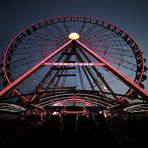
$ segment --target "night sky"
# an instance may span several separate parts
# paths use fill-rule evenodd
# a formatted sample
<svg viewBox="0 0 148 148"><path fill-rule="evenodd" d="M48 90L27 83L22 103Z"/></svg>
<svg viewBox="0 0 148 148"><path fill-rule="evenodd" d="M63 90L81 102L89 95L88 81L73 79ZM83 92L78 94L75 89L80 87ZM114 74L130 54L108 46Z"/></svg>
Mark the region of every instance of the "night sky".
<svg viewBox="0 0 148 148"><path fill-rule="evenodd" d="M0 0L0 58L4 55L4 51L8 44L15 35L16 34L21 31L26 27L44 19L59 16L67 16L71 15L86 16L96 17L111 22L130 34L136 41L140 46L144 53L144 55L147 61L146 64L148 68L148 48L147 50L148 44L148 0ZM148 79L145 83L146 88L148 91ZM146 74L148 78L148 71Z"/></svg>

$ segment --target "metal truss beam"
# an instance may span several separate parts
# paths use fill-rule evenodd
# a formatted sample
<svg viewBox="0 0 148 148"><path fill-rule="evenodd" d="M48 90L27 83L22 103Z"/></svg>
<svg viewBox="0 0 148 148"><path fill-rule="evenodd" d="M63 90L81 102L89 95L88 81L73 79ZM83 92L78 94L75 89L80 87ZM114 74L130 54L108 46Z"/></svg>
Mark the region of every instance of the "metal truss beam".
<svg viewBox="0 0 148 148"><path fill-rule="evenodd" d="M101 62L105 64L106 68L108 68L108 70L109 70L122 81L128 86L132 88L134 90L140 94L138 95L140 95L146 98L147 100L148 98L148 92L142 88L137 84L135 83L130 79L123 73L114 67L110 64L104 59L97 54L91 49L84 45L84 44L77 40L73 41L75 42L81 47L87 51L87 52L91 54L97 59Z"/></svg>
<svg viewBox="0 0 148 148"><path fill-rule="evenodd" d="M7 87L0 91L0 97L4 96L5 95L6 95L13 90L22 82L31 75L43 66L44 64L45 63L54 56L60 51L66 47L69 46L72 41L73 40L69 40L68 42L57 49L52 53L49 55L36 65L30 69L22 75L7 86Z"/></svg>

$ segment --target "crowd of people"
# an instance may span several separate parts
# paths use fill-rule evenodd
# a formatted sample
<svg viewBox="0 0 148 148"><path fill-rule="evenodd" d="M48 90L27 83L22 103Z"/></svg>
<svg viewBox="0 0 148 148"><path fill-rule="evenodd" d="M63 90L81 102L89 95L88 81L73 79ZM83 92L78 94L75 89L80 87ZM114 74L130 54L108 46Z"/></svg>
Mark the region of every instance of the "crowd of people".
<svg viewBox="0 0 148 148"><path fill-rule="evenodd" d="M5 119L0 119L0 143L1 147L12 146L18 147L23 146L29 147L30 146L55 146L71 146L69 145L78 146L92 146L103 147L126 148L132 147L139 148L146 148L148 144L148 118L146 115L138 116L131 114L125 116L121 114L114 116L108 117L104 117L104 113L96 113L92 115L87 116L82 114L44 114L34 113L32 114L22 113L16 117L18 118L3 120Z"/></svg>

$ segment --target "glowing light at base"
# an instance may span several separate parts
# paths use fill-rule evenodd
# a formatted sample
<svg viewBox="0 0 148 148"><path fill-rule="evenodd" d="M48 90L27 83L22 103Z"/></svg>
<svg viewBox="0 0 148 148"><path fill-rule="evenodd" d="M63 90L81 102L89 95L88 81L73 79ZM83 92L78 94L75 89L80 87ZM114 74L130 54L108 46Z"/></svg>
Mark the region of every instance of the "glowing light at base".
<svg viewBox="0 0 148 148"><path fill-rule="evenodd" d="M55 111L54 110L53 115L58 115L60 113Z"/></svg>
<svg viewBox="0 0 148 148"><path fill-rule="evenodd" d="M72 32L74 33L71 33L68 35L69 39L74 40L76 40L80 38L80 35L78 33Z"/></svg>

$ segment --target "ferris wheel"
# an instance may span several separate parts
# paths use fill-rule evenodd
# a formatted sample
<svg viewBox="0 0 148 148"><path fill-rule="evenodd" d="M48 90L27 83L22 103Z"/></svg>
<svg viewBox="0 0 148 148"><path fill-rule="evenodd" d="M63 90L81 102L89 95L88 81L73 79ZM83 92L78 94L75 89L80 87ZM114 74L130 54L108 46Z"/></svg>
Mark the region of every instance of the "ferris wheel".
<svg viewBox="0 0 148 148"><path fill-rule="evenodd" d="M77 102L84 105L97 105L109 108L129 102L127 100L131 98L138 98L138 95L144 98L148 98L148 92L144 91L144 86L141 82L147 79L144 73L147 69L144 65L145 61L142 50L140 48L133 38L127 33L112 23L98 19L89 17L69 16L61 17L51 18L32 25L26 28L15 36L6 49L4 54L3 61L1 66L2 70L1 75L4 79L4 83L5 88L1 91L1 96L2 98L9 95L21 97L22 102L30 102L36 105L43 107L56 104L65 104L71 102Z"/></svg>

